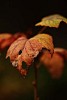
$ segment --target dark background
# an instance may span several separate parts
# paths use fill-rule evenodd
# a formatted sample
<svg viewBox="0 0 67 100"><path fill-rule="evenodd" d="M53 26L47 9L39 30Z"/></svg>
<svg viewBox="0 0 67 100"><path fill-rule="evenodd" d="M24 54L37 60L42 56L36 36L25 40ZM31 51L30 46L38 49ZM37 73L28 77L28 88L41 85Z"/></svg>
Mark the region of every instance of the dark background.
<svg viewBox="0 0 67 100"><path fill-rule="evenodd" d="M34 29L33 30L34 33L36 29L37 31L37 27L34 27L35 23L39 22L43 16L44 17L48 15L55 14L57 14L55 13L63 15L65 17L67 17L67 4L65 0L35 0L37 1L33 0L15 0L11 1L13 0L6 1L8 0L2 1L4 0L0 1L0 33L7 32L11 33L20 32L24 32L30 28ZM13 68L9 61L5 60L4 57L5 59L6 50L3 50L5 51L1 54L2 56L0 58L1 58L0 63L0 100L33 100L33 89L32 84L31 84L34 77L33 70L33 69L30 70L30 74L28 76L26 80L22 79L21 75ZM47 73L46 69L42 68L39 71L40 74L39 79L39 90L40 100L67 100L67 70L66 65L64 71L64 72L61 78L62 79L56 80L51 79L50 75ZM58 29L49 29L49 34L51 34L53 36L55 47L59 47L66 48L67 50L67 25L65 23L61 23L61 24ZM46 31L47 33L47 30Z"/></svg>
<svg viewBox="0 0 67 100"><path fill-rule="evenodd" d="M11 32L9 33L21 32L25 31L32 27L33 28L35 24L36 23L40 21L42 17L53 14L60 14L64 16L65 17L67 17L67 2L64 0L38 0L40 1L36 0L37 1L33 0L10 0L6 1L8 0L4 1L3 0L1 1L0 2L0 32ZM65 24L59 26L61 27L57 30L52 30L51 33L53 34L51 34L54 38L55 46L60 46L66 48L67 48L67 41L66 43L67 39L66 41L67 37L67 25ZM34 29L35 31L35 28Z"/></svg>
<svg viewBox="0 0 67 100"><path fill-rule="evenodd" d="M41 20L41 18L48 15L57 13L62 15L66 17L67 17L67 11L66 7L67 9L67 4L65 0L38 0L40 1L36 0L37 1L33 0L15 0L11 1L13 0L6 1L8 0L4 1L2 0L0 3L0 28L1 26L0 30L1 32L5 32L5 31L9 32L13 32L22 31L25 29L27 29L27 28L32 26L37 22Z"/></svg>

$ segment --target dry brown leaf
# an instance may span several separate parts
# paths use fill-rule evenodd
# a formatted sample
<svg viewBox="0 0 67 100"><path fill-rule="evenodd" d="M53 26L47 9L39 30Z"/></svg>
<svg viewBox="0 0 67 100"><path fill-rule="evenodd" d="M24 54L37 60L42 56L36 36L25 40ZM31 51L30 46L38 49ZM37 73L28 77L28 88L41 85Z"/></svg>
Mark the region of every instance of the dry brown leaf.
<svg viewBox="0 0 67 100"><path fill-rule="evenodd" d="M45 65L47 69L50 73L53 78L60 78L63 72L64 64L64 60L67 60L67 50L60 48L56 48L54 49L54 53L51 59L51 56L47 50L46 52L48 53L44 53L40 59L41 62Z"/></svg>
<svg viewBox="0 0 67 100"><path fill-rule="evenodd" d="M62 23L62 21L65 22L67 25L67 18L64 17L58 14L54 14L54 15L47 16L42 19L41 22L40 22L34 25L37 26L45 26L54 27L58 28L61 21Z"/></svg>
<svg viewBox="0 0 67 100"><path fill-rule="evenodd" d="M9 33L3 33L1 34L0 35L0 40L3 39L7 39L11 37L13 35Z"/></svg>
<svg viewBox="0 0 67 100"><path fill-rule="evenodd" d="M12 37L12 34L8 33L4 33L0 34L0 50L1 50L7 46L8 44L9 46L9 39L13 38Z"/></svg>
<svg viewBox="0 0 67 100"><path fill-rule="evenodd" d="M18 37L22 36L24 34L18 33L17 33L13 35L9 33L3 33L1 34L0 35L0 50L3 50L5 47L10 46L11 43L15 41Z"/></svg>
<svg viewBox="0 0 67 100"><path fill-rule="evenodd" d="M45 52L43 52L40 58L40 62L44 64L46 67L49 66L50 61L52 57L49 51L45 50Z"/></svg>
<svg viewBox="0 0 67 100"><path fill-rule="evenodd" d="M24 36L17 39L17 40L13 42L7 52L7 56L5 57L10 57L11 61L13 61L19 54L19 52L21 49L22 51L27 40L28 39Z"/></svg>
<svg viewBox="0 0 67 100"><path fill-rule="evenodd" d="M64 59L65 60L67 60L67 50L62 48L55 48L54 51L55 52L62 56Z"/></svg>
<svg viewBox="0 0 67 100"><path fill-rule="evenodd" d="M13 65L17 67L17 68L21 73L22 75L26 75L27 74L27 70L23 68L22 64L24 61L27 65L27 69L28 69L30 65L31 65L34 60L34 57L35 59L38 55L40 51L41 52L42 49L45 48L50 51L51 54L53 54L53 41L51 36L46 34L39 34L37 35L32 38L28 39L25 37L18 38L10 47L7 52L7 58L9 56L11 61ZM21 52L19 55L20 50Z"/></svg>
<svg viewBox="0 0 67 100"><path fill-rule="evenodd" d="M64 60L61 56L56 53L54 53L52 59L50 61L49 65L48 70L50 73L53 79L54 78L60 78L62 74L64 66Z"/></svg>

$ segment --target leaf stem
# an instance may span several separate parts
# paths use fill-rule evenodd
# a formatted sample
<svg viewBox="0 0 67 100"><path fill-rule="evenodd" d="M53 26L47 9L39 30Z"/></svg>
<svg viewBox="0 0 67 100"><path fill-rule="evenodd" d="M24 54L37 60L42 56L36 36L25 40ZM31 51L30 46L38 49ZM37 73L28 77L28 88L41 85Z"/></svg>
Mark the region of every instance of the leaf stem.
<svg viewBox="0 0 67 100"><path fill-rule="evenodd" d="M39 100L38 93L38 89L37 85L38 81L37 83L38 79L38 69L36 64L34 64L34 68L35 76L35 80L33 81L34 93L34 100Z"/></svg>
<svg viewBox="0 0 67 100"><path fill-rule="evenodd" d="M46 26L44 26L38 33L38 34L43 32L46 28Z"/></svg>

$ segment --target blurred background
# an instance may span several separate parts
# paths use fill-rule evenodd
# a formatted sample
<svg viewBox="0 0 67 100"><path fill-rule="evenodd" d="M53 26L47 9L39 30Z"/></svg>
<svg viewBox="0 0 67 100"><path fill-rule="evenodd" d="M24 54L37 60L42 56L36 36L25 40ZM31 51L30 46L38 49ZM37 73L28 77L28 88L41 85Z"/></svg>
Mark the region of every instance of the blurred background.
<svg viewBox="0 0 67 100"><path fill-rule="evenodd" d="M8 32L13 34L17 32L24 32L28 30L28 29L32 29L33 33L32 33L34 36L39 29L40 28L34 27L35 23L39 22L41 19L42 18L48 15L55 14L60 14L64 16L65 17L67 17L67 4L65 0L39 0L41 1L35 0L27 0L29 1L23 0L18 0L20 1L12 0L14 1L10 0L9 2L8 0L2 1L4 0L0 1L0 33ZM32 65L31 67L28 75L25 80L23 78L18 71L14 68L12 66L8 58L7 60L5 59L7 48L0 53L0 100L34 100L34 94L33 89L32 82L34 79L34 70ZM67 63L66 61L62 77L58 80L52 79L46 69L42 65L39 70L38 88L40 99L41 100L67 100ZM67 49L67 26L65 23L61 23L58 29L53 28L53 29L48 28L50 29L45 30L47 34L49 31L49 34L53 36L55 47L61 47Z"/></svg>

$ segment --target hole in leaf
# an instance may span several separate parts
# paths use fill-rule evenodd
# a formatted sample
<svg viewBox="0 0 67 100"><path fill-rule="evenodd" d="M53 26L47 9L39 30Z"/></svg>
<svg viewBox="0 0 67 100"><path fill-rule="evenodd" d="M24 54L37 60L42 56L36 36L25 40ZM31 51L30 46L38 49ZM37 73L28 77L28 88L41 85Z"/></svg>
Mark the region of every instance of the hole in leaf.
<svg viewBox="0 0 67 100"><path fill-rule="evenodd" d="M22 63L23 69L27 69L27 64L23 61Z"/></svg>
<svg viewBox="0 0 67 100"><path fill-rule="evenodd" d="M22 52L22 51L21 49L19 52L19 56Z"/></svg>

